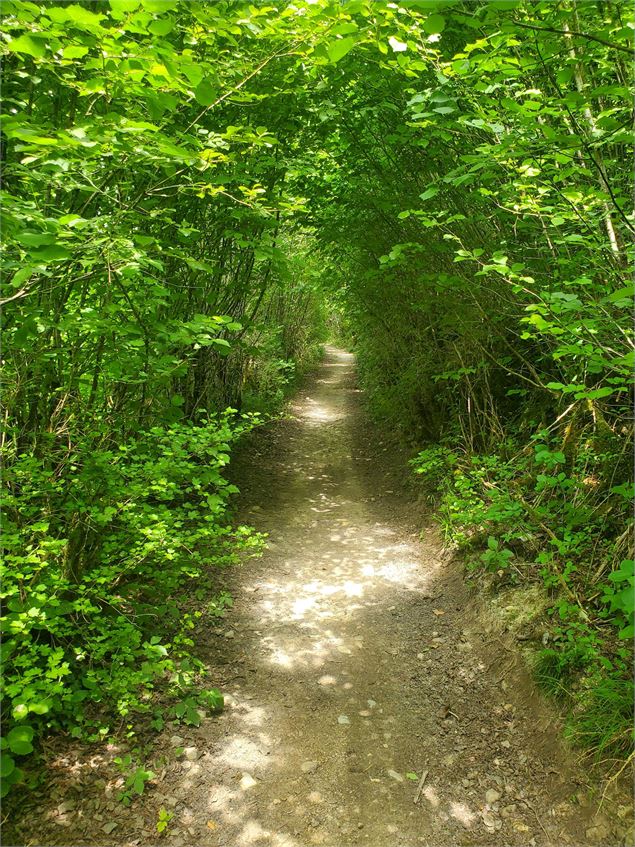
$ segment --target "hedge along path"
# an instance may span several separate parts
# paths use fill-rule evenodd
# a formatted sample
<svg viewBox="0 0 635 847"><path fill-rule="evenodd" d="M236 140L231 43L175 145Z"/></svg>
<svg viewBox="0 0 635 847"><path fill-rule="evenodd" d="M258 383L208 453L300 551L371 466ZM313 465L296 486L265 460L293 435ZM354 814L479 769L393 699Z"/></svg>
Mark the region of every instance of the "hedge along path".
<svg viewBox="0 0 635 847"><path fill-rule="evenodd" d="M74 770L84 775L80 794L66 794L60 805L60 790L46 786L50 797L18 827L27 844L156 845L160 809L173 816L159 840L170 845L303 847L394 846L617 844L609 826L573 800L587 780L563 744L552 711L535 693L512 653L484 627L455 564L446 559L432 529L420 534L408 517L409 504L394 482L402 467L374 437L362 411L353 355L329 347L324 363L292 406L293 416L277 423L261 444L256 437L240 467L244 517L269 534L269 549L262 558L230 573L235 607L217 630L198 631L199 652L226 693L226 710L198 727L169 728L155 750L168 764L153 766L157 779L128 809L116 801L116 784L98 787L98 760L75 762Z"/></svg>
<svg viewBox="0 0 635 847"><path fill-rule="evenodd" d="M603 828L571 800L585 780L562 745L552 714L513 662L507 652L480 628L463 582L430 531L422 540L405 519L404 499L392 489L382 447L368 439L352 355L329 347L323 366L293 405L294 419L278 423L272 456L253 455L242 483L248 520L270 535L266 556L235 573L235 607L221 637L210 635L210 650L228 660L226 713L187 735L202 756L195 762L176 762L151 801L177 803L167 837L168 843L287 847L361 845L602 844Z"/></svg>

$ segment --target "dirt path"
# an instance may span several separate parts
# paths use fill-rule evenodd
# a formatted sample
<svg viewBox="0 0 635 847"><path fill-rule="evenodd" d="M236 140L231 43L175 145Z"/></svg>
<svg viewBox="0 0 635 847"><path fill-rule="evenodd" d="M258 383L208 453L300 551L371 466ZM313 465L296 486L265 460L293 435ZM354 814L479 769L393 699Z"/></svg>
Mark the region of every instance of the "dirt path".
<svg viewBox="0 0 635 847"><path fill-rule="evenodd" d="M535 696L512 651L484 628L456 565L446 561L431 530L420 540L416 524L409 525L407 501L391 487L390 460L372 437L361 410L351 355L330 348L322 368L293 405L294 418L277 424L264 448L255 440L243 477L245 519L270 535L265 557L231 573L236 604L224 627L199 633L199 651L212 667L211 680L224 682L228 707L220 717L207 720L197 729L182 727L166 731L163 748L166 757L157 786L126 810L114 801L116 792L102 785L100 800L80 774L73 806L61 812L69 793L49 801L47 832L38 826L39 844L157 844L156 817L161 806L174 814L161 843L218 847L301 847L505 845L617 844L607 822L591 818L575 801L584 777L564 748L548 706ZM180 756L177 745L195 748Z"/></svg>
<svg viewBox="0 0 635 847"><path fill-rule="evenodd" d="M417 845L588 844L599 840L571 798L579 790L547 708L532 695L524 677L505 674L510 657L499 644L492 649L473 628L466 590L433 541L422 541L401 521L390 492L383 494L378 445L363 442L364 433L352 355L331 349L313 384L299 396L293 410L296 420L280 424L279 449L261 459L246 482L249 521L269 534L270 548L262 560L243 569L230 625L221 646L236 674L225 715L199 732L195 744L205 754L169 787L180 811L169 841L210 845L301 847L308 845L395 847ZM413 802L423 773L427 773L418 803Z"/></svg>

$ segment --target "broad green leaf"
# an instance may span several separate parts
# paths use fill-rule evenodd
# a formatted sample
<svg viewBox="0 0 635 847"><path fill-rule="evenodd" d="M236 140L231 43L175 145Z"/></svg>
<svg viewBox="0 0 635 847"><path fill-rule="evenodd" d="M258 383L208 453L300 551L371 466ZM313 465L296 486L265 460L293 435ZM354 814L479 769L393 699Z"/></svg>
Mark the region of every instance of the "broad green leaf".
<svg viewBox="0 0 635 847"><path fill-rule="evenodd" d="M65 59L72 59L81 58L85 56L89 52L89 48L85 46L81 45L70 45L63 48L63 55Z"/></svg>
<svg viewBox="0 0 635 847"><path fill-rule="evenodd" d="M617 389L610 387L602 387L604 388L592 389L579 392L575 394L576 399L599 399L611 396L616 393Z"/></svg>
<svg viewBox="0 0 635 847"><path fill-rule="evenodd" d="M20 703L12 707L12 715L16 720L20 720L26 717L29 713L29 709L27 705L23 703Z"/></svg>
<svg viewBox="0 0 635 847"><path fill-rule="evenodd" d="M10 51L25 54L34 57L41 58L46 55L46 43L42 39L34 37L30 35L24 34L12 39L8 42L7 47Z"/></svg>
<svg viewBox="0 0 635 847"><path fill-rule="evenodd" d="M6 737L9 748L12 752L21 755L25 755L33 751L33 745L31 744L34 734L34 729L29 726L17 726L10 730Z"/></svg>
<svg viewBox="0 0 635 847"><path fill-rule="evenodd" d="M130 13L134 11L139 7L141 0L109 0L110 6L113 11L114 12L122 15Z"/></svg>
<svg viewBox="0 0 635 847"><path fill-rule="evenodd" d="M174 10L178 7L178 0L141 0L143 8L150 12L159 14Z"/></svg>
<svg viewBox="0 0 635 847"><path fill-rule="evenodd" d="M0 776L3 780L10 775L15 769L15 763L13 759L10 755L6 753L2 753L0 756Z"/></svg>
<svg viewBox="0 0 635 847"><path fill-rule="evenodd" d="M171 18L160 18L151 23L148 28L151 33L161 36L164 36L171 32L176 22Z"/></svg>
<svg viewBox="0 0 635 847"><path fill-rule="evenodd" d="M196 88L194 92L197 102L204 106L210 106L218 98L218 92L210 83L203 79Z"/></svg>
<svg viewBox="0 0 635 847"><path fill-rule="evenodd" d="M19 767L14 767L4 779L3 778L0 784L0 797L4 798L8 793L13 785L20 782L24 777L23 771Z"/></svg>
<svg viewBox="0 0 635 847"><path fill-rule="evenodd" d="M431 34L439 34L445 29L446 23L445 19L442 15L434 14L426 18L423 23L423 28L426 33Z"/></svg>
<svg viewBox="0 0 635 847"><path fill-rule="evenodd" d="M70 258L72 254L68 249L60 245L54 244L49 246L45 246L30 253L31 258L37 261L48 262L62 261Z"/></svg>
<svg viewBox="0 0 635 847"><path fill-rule="evenodd" d="M55 243L55 235L48 233L23 231L16 236L16 240L21 244L27 247L33 247L37 248L46 245L51 245Z"/></svg>
<svg viewBox="0 0 635 847"><path fill-rule="evenodd" d="M632 284L621 288L604 298L602 302L607 303L618 303L625 300L632 303L633 298L635 295L635 288Z"/></svg>
<svg viewBox="0 0 635 847"><path fill-rule="evenodd" d="M101 21L105 19L105 15L93 11L84 5L74 4L67 6L58 6L47 8L46 13L50 19L60 24L71 25L75 28L90 31L98 31L102 30Z"/></svg>
<svg viewBox="0 0 635 847"><path fill-rule="evenodd" d="M344 57L347 53L351 51L356 44L356 39L350 37L346 37L330 42L327 48L327 52L330 62L334 64Z"/></svg>

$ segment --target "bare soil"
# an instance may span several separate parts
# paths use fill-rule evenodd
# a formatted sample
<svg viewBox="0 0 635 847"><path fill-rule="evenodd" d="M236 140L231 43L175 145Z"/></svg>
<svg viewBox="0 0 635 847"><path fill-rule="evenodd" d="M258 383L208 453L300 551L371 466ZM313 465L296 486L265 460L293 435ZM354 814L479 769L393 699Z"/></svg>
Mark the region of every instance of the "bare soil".
<svg viewBox="0 0 635 847"><path fill-rule="evenodd" d="M486 624L457 564L448 559L432 527L421 532L422 519L400 484L401 457L381 442L363 414L352 355L329 347L324 364L294 400L291 416L252 439L236 470L243 490L241 518L268 535L268 551L228 575L235 607L220 626L196 633L198 649L226 694L226 711L198 727L168 727L156 752L163 755L155 786L126 809L116 802L116 778L107 760L112 751L74 762L72 749L59 754L45 796L10 830L28 844L204 845L208 847L354 847L393 847L477 845L614 845L625 842L618 823L588 803L588 773L564 744L554 711L534 690L516 650ZM161 837L155 828L160 807L174 815Z"/></svg>

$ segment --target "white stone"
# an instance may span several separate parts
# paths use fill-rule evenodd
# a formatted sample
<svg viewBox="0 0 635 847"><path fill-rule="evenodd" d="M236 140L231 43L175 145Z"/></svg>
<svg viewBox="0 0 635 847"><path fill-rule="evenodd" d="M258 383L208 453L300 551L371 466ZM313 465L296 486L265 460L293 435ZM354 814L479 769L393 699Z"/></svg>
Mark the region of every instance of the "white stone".
<svg viewBox="0 0 635 847"><path fill-rule="evenodd" d="M258 784L257 780L253 778L251 774L244 772L240 781L240 785L241 789L246 790L252 788Z"/></svg>

